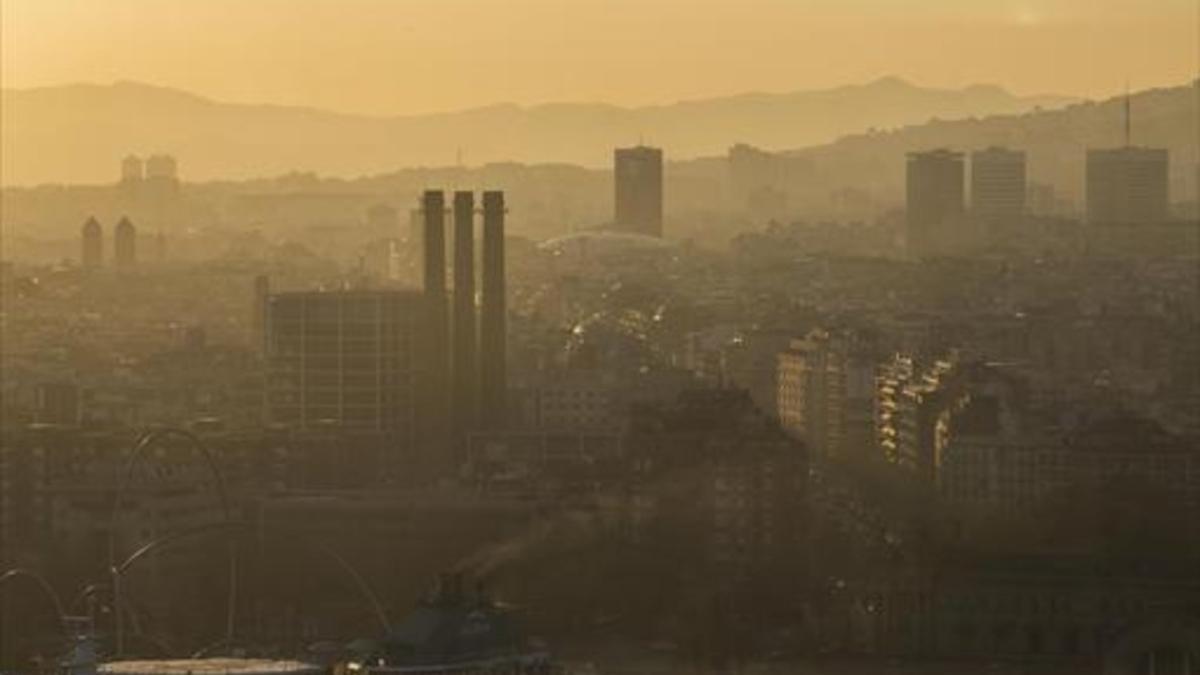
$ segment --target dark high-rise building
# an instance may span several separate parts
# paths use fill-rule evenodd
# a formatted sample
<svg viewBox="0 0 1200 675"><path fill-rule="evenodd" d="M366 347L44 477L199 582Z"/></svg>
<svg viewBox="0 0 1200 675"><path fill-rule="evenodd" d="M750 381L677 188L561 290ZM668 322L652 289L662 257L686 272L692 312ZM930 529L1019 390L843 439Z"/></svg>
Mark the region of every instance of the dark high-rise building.
<svg viewBox="0 0 1200 675"><path fill-rule="evenodd" d="M500 191L483 192L482 270L480 351L481 361L481 396L482 418L488 428L502 428L506 424L507 410L505 249L504 238L505 208L504 193Z"/></svg>
<svg viewBox="0 0 1200 675"><path fill-rule="evenodd" d="M474 194L469 191L455 192L453 209L454 217L454 239L453 352L453 420L456 430L460 433L473 429L477 420L476 416L479 380L477 360L478 342L475 311Z"/></svg>
<svg viewBox="0 0 1200 675"><path fill-rule="evenodd" d="M615 210L614 224L617 229L660 238L663 234L663 158L661 149L643 146L615 149L614 156Z"/></svg>
<svg viewBox="0 0 1200 675"><path fill-rule="evenodd" d="M1162 149L1127 146L1113 149L1095 149L1087 151L1086 172L1086 215L1089 223L1114 224L1162 223L1168 216L1168 150Z"/></svg>
<svg viewBox="0 0 1200 675"><path fill-rule="evenodd" d="M133 268L136 264L136 229L127 217L122 217L115 227L114 234L114 264L119 271Z"/></svg>
<svg viewBox="0 0 1200 675"><path fill-rule="evenodd" d="M101 224L93 217L89 217L83 226L81 231L82 247L81 264L86 269L93 269L101 267L103 262L103 234Z"/></svg>
<svg viewBox="0 0 1200 675"><path fill-rule="evenodd" d="M1026 156L1024 152L997 147L971 152L971 208L973 216L981 222L989 224L1011 223L1023 217L1026 210Z"/></svg>
<svg viewBox="0 0 1200 675"><path fill-rule="evenodd" d="M292 292L269 295L265 307L265 355L267 372L266 411L268 421L300 429L335 427L393 432L403 439L409 438L415 421L414 360L415 335L421 315L421 296L415 291Z"/></svg>
<svg viewBox="0 0 1200 675"><path fill-rule="evenodd" d="M919 256L937 252L945 246L946 240L954 235L953 229L961 226L965 209L964 194L964 160L963 153L942 149L909 153L907 158L906 185L907 234L910 253Z"/></svg>

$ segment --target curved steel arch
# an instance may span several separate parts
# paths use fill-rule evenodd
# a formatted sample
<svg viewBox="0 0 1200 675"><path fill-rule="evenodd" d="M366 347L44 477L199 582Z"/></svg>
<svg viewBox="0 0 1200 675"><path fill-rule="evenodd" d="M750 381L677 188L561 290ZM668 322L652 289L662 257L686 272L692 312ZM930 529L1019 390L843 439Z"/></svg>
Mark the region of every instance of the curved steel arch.
<svg viewBox="0 0 1200 675"><path fill-rule="evenodd" d="M112 578L112 589L116 628L116 652L119 657L123 652L123 619L121 608L120 574L116 562L116 532L122 499L140 459L146 450L162 439L177 437L187 442L194 451L198 451L215 480L225 522L232 522L232 511L231 502L222 472L215 456L199 437L186 430L173 427L165 427L144 432L138 439L131 452L114 495L109 522L108 541L109 572ZM230 562L229 603L227 625L227 630L231 638L233 633L236 590L236 556L231 543Z"/></svg>
<svg viewBox="0 0 1200 675"><path fill-rule="evenodd" d="M184 540L212 535L219 535L230 538L241 533L248 532L263 536L264 530L257 528L253 522L231 520L224 523L212 525L203 525L169 534L147 543L130 555L126 560L113 567L116 576L123 574L137 561L159 549ZM391 624L386 612L372 588L356 569L342 556L332 549L317 541L296 532L271 532L268 536L276 537L286 542L301 544L332 560L341 571L351 578L361 595L369 604L382 629L386 632L391 632Z"/></svg>
<svg viewBox="0 0 1200 675"><path fill-rule="evenodd" d="M64 635L69 637L65 615L64 607L58 594L45 578L31 570L23 568L13 568L0 573L0 586L7 582L20 578L29 579L37 585L45 597L49 598L53 606L58 624Z"/></svg>
<svg viewBox="0 0 1200 675"><path fill-rule="evenodd" d="M174 436L187 441L193 450L199 451L216 483L225 521L232 521L231 502L219 464L211 451L198 436L186 430L172 427L166 427L142 433L131 452L114 495L113 504L109 520L108 547L110 568L116 561L116 526L124 493L143 453L159 440Z"/></svg>

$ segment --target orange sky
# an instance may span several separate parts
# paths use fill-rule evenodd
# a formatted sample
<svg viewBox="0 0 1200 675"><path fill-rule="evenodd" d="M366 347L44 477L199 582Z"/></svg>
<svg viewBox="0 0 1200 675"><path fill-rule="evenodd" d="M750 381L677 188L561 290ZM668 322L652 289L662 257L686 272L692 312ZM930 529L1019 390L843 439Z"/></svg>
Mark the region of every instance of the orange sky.
<svg viewBox="0 0 1200 675"><path fill-rule="evenodd" d="M894 74L928 86L958 86L980 82L1000 84L1018 93L1061 93L1103 97L1123 90L1126 80L1136 89L1182 83L1196 77L1200 57L1199 0L2 0L1 74L6 88L130 79L185 89L223 100L309 105L352 112L405 113L452 109L501 102L602 101L625 105L667 102L753 90L780 91L834 86Z"/></svg>

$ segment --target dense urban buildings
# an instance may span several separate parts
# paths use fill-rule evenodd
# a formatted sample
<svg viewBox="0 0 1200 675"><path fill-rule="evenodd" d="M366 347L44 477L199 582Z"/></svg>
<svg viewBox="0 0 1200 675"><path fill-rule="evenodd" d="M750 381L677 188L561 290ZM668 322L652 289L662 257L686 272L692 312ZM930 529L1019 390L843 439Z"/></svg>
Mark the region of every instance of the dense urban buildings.
<svg viewBox="0 0 1200 675"><path fill-rule="evenodd" d="M619 148L615 150L613 168L615 192L614 226L618 230L655 237L662 237L664 209L663 153L661 149L641 145L630 148Z"/></svg>
<svg viewBox="0 0 1200 675"><path fill-rule="evenodd" d="M696 157L679 150L680 135L654 132L665 146L616 149L611 168L536 162L467 163L490 151L470 139L436 150L455 163L406 169L386 162L357 177L312 173L297 164L274 176L245 156L239 177L184 181L175 156L207 175L194 147L137 142L105 154L99 184L4 187L0 344L0 633L0 671L20 671L35 657L57 657L64 623L105 659L206 654L296 658L332 672L376 672L379 657L401 662L431 642L462 644L430 626L481 635L499 601L516 606L533 639L510 653L563 656L569 670L673 672L923 672L1186 672L1200 631L1200 229L1195 186L1195 85L1139 93L1150 118L1143 147L1105 151L1120 101L1052 104L883 123L871 104L843 109L866 122L847 136L807 148L773 144L779 130L812 123L773 95L747 95L716 105L754 108ZM979 90L936 92L892 79L854 88L894 107L925 111L928 99L977 100ZM559 109L506 111L540 121L527 136L516 122L504 131L531 140ZM337 133L330 144L359 155L368 137ZM495 112L452 117L466 126Z"/></svg>

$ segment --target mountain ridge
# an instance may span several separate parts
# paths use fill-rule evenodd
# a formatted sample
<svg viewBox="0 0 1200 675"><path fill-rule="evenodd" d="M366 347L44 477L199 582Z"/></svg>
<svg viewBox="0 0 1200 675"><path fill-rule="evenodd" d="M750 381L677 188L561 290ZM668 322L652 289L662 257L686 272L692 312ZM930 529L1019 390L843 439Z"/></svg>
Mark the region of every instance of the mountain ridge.
<svg viewBox="0 0 1200 675"><path fill-rule="evenodd" d="M499 161L569 163L595 167L609 164L612 147L645 141L664 147L672 159L709 156L742 141L770 149L805 147L874 127L887 128L934 118L962 118L983 114L999 114L1065 105L1078 99L1057 96L1019 97L993 85L974 85L960 90L920 87L896 76L827 89L784 92L753 92L637 107L585 102L553 102L528 105L504 103L437 113L375 116L269 103L228 103L178 89L124 80L107 85L88 83L3 91L3 183L9 185L111 181L123 155L166 152L177 156L185 180L235 179L302 171L350 177L399 168L452 163L461 149L470 163Z"/></svg>

